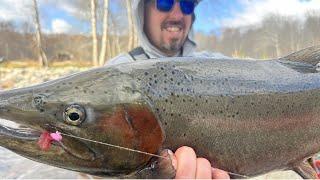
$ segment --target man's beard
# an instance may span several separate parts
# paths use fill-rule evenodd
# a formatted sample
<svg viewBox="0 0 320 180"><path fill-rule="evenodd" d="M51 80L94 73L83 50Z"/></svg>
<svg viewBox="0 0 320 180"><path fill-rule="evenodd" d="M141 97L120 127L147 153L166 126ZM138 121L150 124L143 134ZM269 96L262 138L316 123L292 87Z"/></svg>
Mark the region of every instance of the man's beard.
<svg viewBox="0 0 320 180"><path fill-rule="evenodd" d="M167 51L172 52L177 52L181 50L183 43L178 39L173 39L169 42L171 43L162 43L162 48Z"/></svg>

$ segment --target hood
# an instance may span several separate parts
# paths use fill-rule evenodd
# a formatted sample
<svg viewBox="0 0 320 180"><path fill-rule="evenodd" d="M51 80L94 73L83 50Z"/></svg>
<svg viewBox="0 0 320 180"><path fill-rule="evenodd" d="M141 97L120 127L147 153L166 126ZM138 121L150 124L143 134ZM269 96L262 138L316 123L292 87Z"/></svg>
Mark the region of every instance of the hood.
<svg viewBox="0 0 320 180"><path fill-rule="evenodd" d="M133 14L135 18L135 24L139 38L141 47L143 48L148 55L152 58L167 57L165 54L160 51L154 46L151 43L144 32L143 28L144 24L144 0L134 0L132 6L133 10ZM193 39L193 29L191 26L191 29L185 42L183 46L183 56L190 56L194 51L196 47L196 44ZM200 2L200 0L197 1Z"/></svg>

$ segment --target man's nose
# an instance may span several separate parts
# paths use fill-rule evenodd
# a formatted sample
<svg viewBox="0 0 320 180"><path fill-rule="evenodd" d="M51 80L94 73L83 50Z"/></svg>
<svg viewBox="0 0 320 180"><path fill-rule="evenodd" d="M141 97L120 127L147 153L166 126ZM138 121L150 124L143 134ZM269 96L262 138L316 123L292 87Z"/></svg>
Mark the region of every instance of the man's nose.
<svg viewBox="0 0 320 180"><path fill-rule="evenodd" d="M170 14L175 19L179 19L183 18L184 14L182 12L180 8L179 2L175 2L174 6Z"/></svg>

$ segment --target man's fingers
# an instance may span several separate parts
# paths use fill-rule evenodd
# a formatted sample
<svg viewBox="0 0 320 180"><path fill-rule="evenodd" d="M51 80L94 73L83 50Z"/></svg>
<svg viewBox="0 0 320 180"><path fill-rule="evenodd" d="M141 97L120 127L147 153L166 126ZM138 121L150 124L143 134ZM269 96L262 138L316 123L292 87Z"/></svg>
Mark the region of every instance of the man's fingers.
<svg viewBox="0 0 320 180"><path fill-rule="evenodd" d="M176 150L175 154L177 161L177 165L176 178L178 179L182 178L183 179L194 179L196 176L196 155L193 149L189 147L183 146Z"/></svg>
<svg viewBox="0 0 320 180"><path fill-rule="evenodd" d="M196 176L196 179L211 179L212 177L212 172L211 168L212 168L210 163L207 159L203 158L197 158Z"/></svg>
<svg viewBox="0 0 320 180"><path fill-rule="evenodd" d="M230 179L230 177L228 173L222 170L216 168L212 168L212 179Z"/></svg>

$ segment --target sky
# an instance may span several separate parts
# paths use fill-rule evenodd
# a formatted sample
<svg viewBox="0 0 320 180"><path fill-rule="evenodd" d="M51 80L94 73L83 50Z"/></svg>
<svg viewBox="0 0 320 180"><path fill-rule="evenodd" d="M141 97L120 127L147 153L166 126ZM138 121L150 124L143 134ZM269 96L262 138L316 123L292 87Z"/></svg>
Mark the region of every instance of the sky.
<svg viewBox="0 0 320 180"><path fill-rule="evenodd" d="M291 16L303 20L304 16L307 11L315 11L320 12L320 0L202 0L195 10L197 17L196 21L194 25L195 30L205 32L207 33L216 32L222 27L239 27L251 25L258 25L266 15L271 13L286 16ZM47 33L88 33L90 30L90 24L84 17L86 16L79 7L74 6L74 3L81 2L78 0L38 0L40 9L42 28ZM32 21L32 16L31 12L32 6L32 0L0 0L0 21L13 21L18 24L25 21ZM116 11L120 9L118 4L120 0L110 0L111 10ZM80 17L80 19L74 17Z"/></svg>

